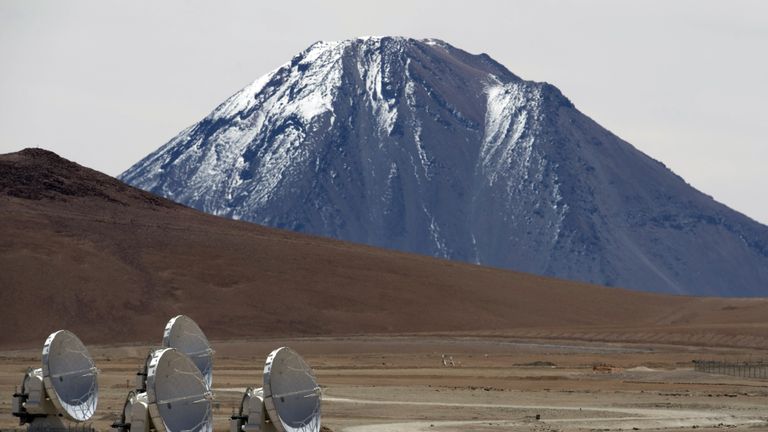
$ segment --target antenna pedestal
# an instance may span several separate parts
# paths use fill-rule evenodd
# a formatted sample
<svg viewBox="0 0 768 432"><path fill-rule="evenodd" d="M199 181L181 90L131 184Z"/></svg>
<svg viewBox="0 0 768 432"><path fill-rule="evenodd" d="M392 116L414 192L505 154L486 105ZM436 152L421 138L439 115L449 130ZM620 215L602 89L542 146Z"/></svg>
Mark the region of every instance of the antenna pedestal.
<svg viewBox="0 0 768 432"><path fill-rule="evenodd" d="M42 424L47 417L50 417L55 423L64 425L57 415L58 411L49 398L46 397L45 388L43 382L43 373L41 368L35 369L29 368L22 381L21 391L14 394L12 410L12 414L20 419L20 425L38 423Z"/></svg>
<svg viewBox="0 0 768 432"><path fill-rule="evenodd" d="M19 417L19 425L29 424L28 430L32 431L39 430L54 430L67 428L62 419L59 415L56 408L49 398L46 397L43 379L42 369L32 369L30 368L25 375L22 383L21 390L13 395L12 415Z"/></svg>
<svg viewBox="0 0 768 432"><path fill-rule="evenodd" d="M149 432L149 426L148 399L146 393L138 393L130 392L125 403L120 421L116 421L110 426L120 432Z"/></svg>
<svg viewBox="0 0 768 432"><path fill-rule="evenodd" d="M232 416L230 422L230 432L279 432L269 420L264 402L263 389L261 388L254 389L248 388L245 393L241 403L240 414Z"/></svg>

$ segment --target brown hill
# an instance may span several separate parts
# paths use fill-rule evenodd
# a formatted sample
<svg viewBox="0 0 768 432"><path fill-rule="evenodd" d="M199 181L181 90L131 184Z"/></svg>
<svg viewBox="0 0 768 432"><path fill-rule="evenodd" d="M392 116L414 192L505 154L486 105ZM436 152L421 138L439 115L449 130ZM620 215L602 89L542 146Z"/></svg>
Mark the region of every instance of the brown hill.
<svg viewBox="0 0 768 432"><path fill-rule="evenodd" d="M722 299L663 296L571 282L441 260L292 233L206 215L126 185L113 178L65 160L46 150L30 149L0 157L0 348L38 346L49 332L62 327L74 331L87 343L156 342L161 338L162 326L170 316L180 313L191 315L213 339L281 336L435 332L500 334L526 337L768 347L768 299Z"/></svg>

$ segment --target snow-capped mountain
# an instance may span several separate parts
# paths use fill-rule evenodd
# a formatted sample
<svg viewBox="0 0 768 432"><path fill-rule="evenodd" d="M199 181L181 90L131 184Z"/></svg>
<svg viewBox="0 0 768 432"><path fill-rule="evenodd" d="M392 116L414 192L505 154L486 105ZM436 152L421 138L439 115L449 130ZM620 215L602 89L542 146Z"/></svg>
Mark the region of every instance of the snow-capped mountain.
<svg viewBox="0 0 768 432"><path fill-rule="evenodd" d="M125 182L209 213L266 225L384 247L612 286L678 293L725 295L768 295L768 228L718 203L688 185L683 179L588 118L551 84L522 80L485 54L472 55L441 41L385 37L316 43L279 68L236 93L207 116L121 175Z"/></svg>

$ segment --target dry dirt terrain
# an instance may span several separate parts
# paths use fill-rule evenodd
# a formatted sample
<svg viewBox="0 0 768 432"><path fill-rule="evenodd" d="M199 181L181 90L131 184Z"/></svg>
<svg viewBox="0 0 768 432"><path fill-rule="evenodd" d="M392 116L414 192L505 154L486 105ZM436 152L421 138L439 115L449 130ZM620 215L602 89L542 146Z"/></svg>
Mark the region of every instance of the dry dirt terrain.
<svg viewBox="0 0 768 432"><path fill-rule="evenodd" d="M538 341L495 336L408 336L288 339L248 341L213 341L216 352L214 374L215 430L227 430L229 417L246 386L260 386L263 362L270 349L287 344L302 353L314 369L323 390L323 424L335 431L364 432L410 431L510 431L653 430L768 430L768 381L706 374L692 371L691 360L699 358L718 359L755 358L768 354L764 350L704 348L665 345L585 343L563 340ZM99 430L107 430L120 408L148 346L91 346L100 374L100 403L93 425ZM27 366L34 366L40 363L39 349L0 352L0 429L16 427L9 410L10 396ZM442 355L453 356L456 367L442 367ZM612 365L596 373L593 366L604 363Z"/></svg>

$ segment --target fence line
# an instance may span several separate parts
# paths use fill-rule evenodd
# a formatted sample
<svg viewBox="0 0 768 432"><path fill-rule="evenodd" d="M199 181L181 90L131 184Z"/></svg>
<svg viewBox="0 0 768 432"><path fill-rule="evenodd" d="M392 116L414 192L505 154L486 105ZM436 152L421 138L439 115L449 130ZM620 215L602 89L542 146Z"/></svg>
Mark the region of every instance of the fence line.
<svg viewBox="0 0 768 432"><path fill-rule="evenodd" d="M747 378L768 379L768 363L764 361L752 362L731 362L703 360L694 360L693 362L695 371L707 373L733 376Z"/></svg>

